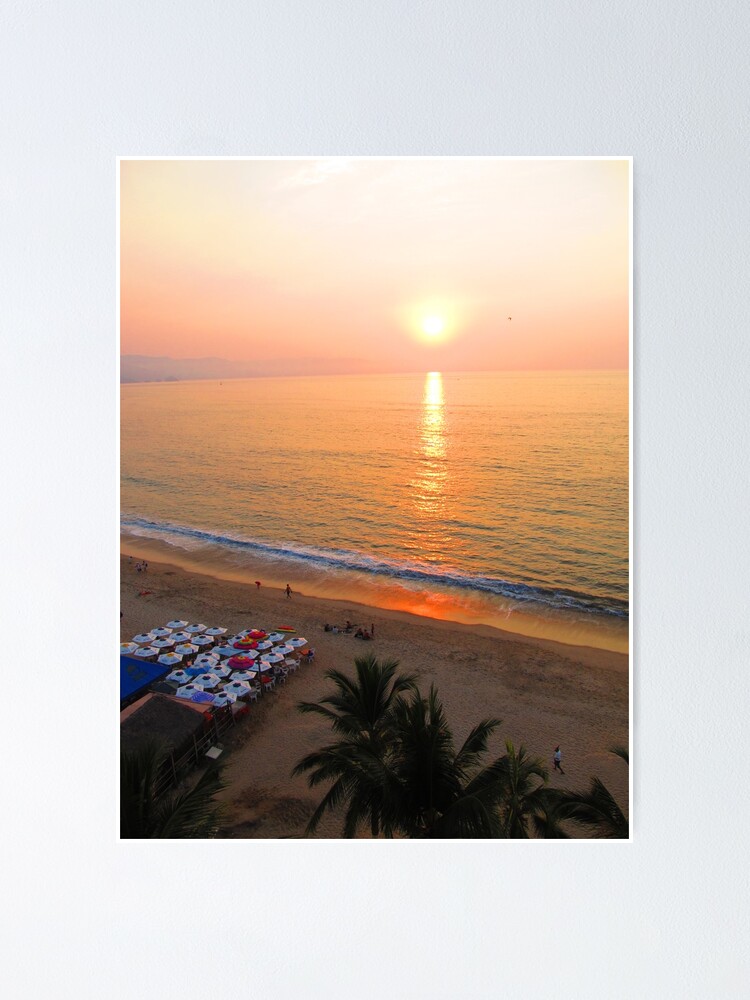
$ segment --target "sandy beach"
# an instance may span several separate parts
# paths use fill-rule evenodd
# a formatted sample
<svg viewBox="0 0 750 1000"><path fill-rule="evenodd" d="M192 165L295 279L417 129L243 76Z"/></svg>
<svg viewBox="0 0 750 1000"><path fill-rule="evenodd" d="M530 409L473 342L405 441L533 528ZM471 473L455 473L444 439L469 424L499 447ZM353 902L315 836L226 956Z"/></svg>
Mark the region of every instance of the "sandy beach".
<svg viewBox="0 0 750 1000"><path fill-rule="evenodd" d="M552 771L552 749L561 744L565 775L551 775L551 783L559 787L584 788L592 774L601 778L626 811L628 806L628 767L607 751L613 744L628 746L628 658L625 654L522 637L486 626L471 626L294 593L290 599L278 588L255 587L187 572L174 566L149 562L147 573L137 573L126 552L121 558L121 638L125 640L176 617L237 630L257 626L271 630L288 624L308 639L316 651L315 663L301 668L278 689L251 706L250 715L225 735L223 761L228 788L220 794L226 810L222 836L233 838L299 837L323 791L308 789L306 777L291 777L292 767L302 756L329 741L330 731L322 720L296 711L298 701L315 701L330 691L324 675L329 668L352 671L354 658L367 653L399 660L402 671L415 673L423 692L434 682L444 703L458 745L477 721L490 716L504 720L489 748L493 757L501 755L505 738L541 757ZM375 641L365 643L351 635L324 632L324 623L341 624L348 619L356 625L375 626ZM341 819L327 815L317 833L318 837L340 837Z"/></svg>

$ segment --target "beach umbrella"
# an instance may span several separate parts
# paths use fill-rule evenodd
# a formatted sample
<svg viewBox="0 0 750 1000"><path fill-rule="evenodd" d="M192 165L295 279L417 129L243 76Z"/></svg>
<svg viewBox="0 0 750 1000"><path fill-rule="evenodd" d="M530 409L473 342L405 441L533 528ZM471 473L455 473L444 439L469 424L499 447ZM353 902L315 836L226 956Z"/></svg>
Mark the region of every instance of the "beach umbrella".
<svg viewBox="0 0 750 1000"><path fill-rule="evenodd" d="M202 691L201 687L193 682L185 685L177 689L176 696L190 700L197 691Z"/></svg>
<svg viewBox="0 0 750 1000"><path fill-rule="evenodd" d="M257 648L261 650L266 650L271 648L273 644L271 641L265 640L266 641L261 641L257 643Z"/></svg>
<svg viewBox="0 0 750 1000"><path fill-rule="evenodd" d="M185 631L177 631L172 633L171 638L177 643L185 642L191 640L192 634Z"/></svg>
<svg viewBox="0 0 750 1000"><path fill-rule="evenodd" d="M273 643L281 642L285 637L281 632L275 632L268 635L267 639Z"/></svg>
<svg viewBox="0 0 750 1000"><path fill-rule="evenodd" d="M142 646L133 651L132 656L145 659L158 655L159 651L158 649L152 646Z"/></svg>
<svg viewBox="0 0 750 1000"><path fill-rule="evenodd" d="M166 666L172 666L182 661L182 656L174 652L170 652L168 653L164 653L158 657L158 662Z"/></svg>
<svg viewBox="0 0 750 1000"><path fill-rule="evenodd" d="M240 637L233 642L233 646L238 649L251 648L257 648L259 642L249 637Z"/></svg>
<svg viewBox="0 0 750 1000"><path fill-rule="evenodd" d="M193 683L200 684L205 689L210 689L217 686L219 684L220 678L213 674L206 672L194 677Z"/></svg>
<svg viewBox="0 0 750 1000"><path fill-rule="evenodd" d="M237 696L224 690L219 692L214 695L212 700L213 704L219 707L222 707L228 704L237 702Z"/></svg>
<svg viewBox="0 0 750 1000"><path fill-rule="evenodd" d="M287 633L292 633L292 634L297 630L290 627L279 627L275 630L278 632Z"/></svg>
<svg viewBox="0 0 750 1000"><path fill-rule="evenodd" d="M167 627L172 630L177 629L183 629L188 623L187 621L179 620L174 620L167 623Z"/></svg>
<svg viewBox="0 0 750 1000"><path fill-rule="evenodd" d="M174 681L180 684L190 683L192 680L191 676L184 669L176 669L169 674L166 679L168 681Z"/></svg>
<svg viewBox="0 0 750 1000"><path fill-rule="evenodd" d="M160 649L163 649L171 647L175 645L174 639L166 637L153 640L152 645Z"/></svg>
<svg viewBox="0 0 750 1000"><path fill-rule="evenodd" d="M226 685L223 689L226 693L234 695L239 698L247 695L251 691L249 684L243 681L232 681Z"/></svg>
<svg viewBox="0 0 750 1000"><path fill-rule="evenodd" d="M284 656L278 653L274 652L275 653L266 654L262 655L260 659L263 661L273 664L283 661Z"/></svg>
<svg viewBox="0 0 750 1000"><path fill-rule="evenodd" d="M229 666L215 664L207 668L207 671L222 679L229 677L231 671Z"/></svg>
<svg viewBox="0 0 750 1000"><path fill-rule="evenodd" d="M300 637L296 637L298 638L289 639L287 644L295 648L299 648L307 644L307 639Z"/></svg>
<svg viewBox="0 0 750 1000"><path fill-rule="evenodd" d="M209 674L216 674L216 676L222 678L229 677L232 671L225 663L215 663L210 667L205 667Z"/></svg>
<svg viewBox="0 0 750 1000"><path fill-rule="evenodd" d="M188 655L194 653L198 651L198 647L191 643L185 643L175 646L175 652L179 653L182 655Z"/></svg>
<svg viewBox="0 0 750 1000"><path fill-rule="evenodd" d="M192 663L185 667L187 672L194 677L202 673L206 672L206 668L205 664L200 664Z"/></svg>
<svg viewBox="0 0 750 1000"><path fill-rule="evenodd" d="M203 634L201 635L194 635L191 640L195 644L201 647L210 645L214 642L213 638L207 635Z"/></svg>
<svg viewBox="0 0 750 1000"><path fill-rule="evenodd" d="M213 694L207 691L196 691L192 696L190 700L197 703L213 703Z"/></svg>
<svg viewBox="0 0 750 1000"><path fill-rule="evenodd" d="M254 663L254 658L241 654L232 657L226 661L226 665L230 668L235 669L244 669L252 667Z"/></svg>
<svg viewBox="0 0 750 1000"><path fill-rule="evenodd" d="M227 629L222 627L213 627L205 630L205 634L211 636L217 636L222 635L226 633Z"/></svg>
<svg viewBox="0 0 750 1000"><path fill-rule="evenodd" d="M217 664L219 661L219 657L212 652L205 652L198 655L195 659L195 664L200 664L204 663L208 666Z"/></svg>
<svg viewBox="0 0 750 1000"><path fill-rule="evenodd" d="M190 624L185 627L185 631L192 633L201 633L205 632L206 625L202 624Z"/></svg>
<svg viewBox="0 0 750 1000"><path fill-rule="evenodd" d="M166 627L159 627L152 630L151 634L157 638L162 638L170 635L172 630Z"/></svg>
<svg viewBox="0 0 750 1000"><path fill-rule="evenodd" d="M267 633L265 631L257 629L252 629L246 633L250 638L257 639L264 639L267 637Z"/></svg>
<svg viewBox="0 0 750 1000"><path fill-rule="evenodd" d="M259 660L256 665L256 669L260 670L261 673L266 673L272 671L274 664L267 661Z"/></svg>
<svg viewBox="0 0 750 1000"><path fill-rule="evenodd" d="M286 643L275 648L274 652L283 655L281 656L286 656L294 652L294 647L289 644L290 643Z"/></svg>
<svg viewBox="0 0 750 1000"><path fill-rule="evenodd" d="M120 650L121 654L127 654L135 652L139 647L135 642L121 642L120 645Z"/></svg>
<svg viewBox="0 0 750 1000"><path fill-rule="evenodd" d="M254 680L257 676L257 671L241 670L233 673L231 679L232 682L239 681L249 681Z"/></svg>
<svg viewBox="0 0 750 1000"><path fill-rule="evenodd" d="M220 657L226 657L234 655L236 651L233 646L229 645L223 646L216 646L211 650L212 654L215 654Z"/></svg>
<svg viewBox="0 0 750 1000"><path fill-rule="evenodd" d="M140 644L150 644L155 637L152 632L145 633L139 634L133 637L133 642Z"/></svg>

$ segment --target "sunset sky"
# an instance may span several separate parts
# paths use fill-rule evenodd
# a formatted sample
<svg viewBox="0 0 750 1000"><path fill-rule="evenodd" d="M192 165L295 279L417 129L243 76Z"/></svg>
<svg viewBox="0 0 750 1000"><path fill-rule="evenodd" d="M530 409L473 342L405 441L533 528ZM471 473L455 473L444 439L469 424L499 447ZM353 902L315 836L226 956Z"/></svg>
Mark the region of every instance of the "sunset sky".
<svg viewBox="0 0 750 1000"><path fill-rule="evenodd" d="M286 359L353 359L351 370L389 371L628 368L628 161L460 159L332 159L297 160L171 161L121 161L121 353L191 358L211 356L246 362Z"/></svg>

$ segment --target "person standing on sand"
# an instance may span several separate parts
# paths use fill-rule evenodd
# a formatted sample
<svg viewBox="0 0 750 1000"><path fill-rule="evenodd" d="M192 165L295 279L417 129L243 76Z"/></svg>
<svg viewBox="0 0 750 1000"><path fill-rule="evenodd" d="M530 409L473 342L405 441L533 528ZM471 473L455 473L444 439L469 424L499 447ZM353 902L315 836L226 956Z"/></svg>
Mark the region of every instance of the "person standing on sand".
<svg viewBox="0 0 750 1000"><path fill-rule="evenodd" d="M261 587L261 582L257 580L256 579L255 584L257 589L260 589Z"/></svg>
<svg viewBox="0 0 750 1000"><path fill-rule="evenodd" d="M562 774L566 773L561 769L561 762L562 754L559 744L555 749L553 760L554 760L554 770L558 770Z"/></svg>
<svg viewBox="0 0 750 1000"><path fill-rule="evenodd" d="M287 584L285 590L287 598L291 598L292 591L289 584Z"/></svg>
<svg viewBox="0 0 750 1000"><path fill-rule="evenodd" d="M371 626L370 634L374 639L374 623L372 623Z"/></svg>

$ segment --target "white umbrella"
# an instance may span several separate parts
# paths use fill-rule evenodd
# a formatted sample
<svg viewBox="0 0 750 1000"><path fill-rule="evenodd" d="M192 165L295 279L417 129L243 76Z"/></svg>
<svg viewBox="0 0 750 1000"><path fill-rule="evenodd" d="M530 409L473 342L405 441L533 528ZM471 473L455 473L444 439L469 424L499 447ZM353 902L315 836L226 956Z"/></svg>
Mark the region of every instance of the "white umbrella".
<svg viewBox="0 0 750 1000"><path fill-rule="evenodd" d="M142 646L133 651L133 656L144 659L158 655L158 649L152 646Z"/></svg>
<svg viewBox="0 0 750 1000"><path fill-rule="evenodd" d="M194 653L198 651L198 647L191 643L184 643L174 647L176 652L182 655L188 655Z"/></svg>
<svg viewBox="0 0 750 1000"><path fill-rule="evenodd" d="M217 636L222 635L226 633L227 629L222 627L213 627L205 630L206 635L213 636Z"/></svg>
<svg viewBox="0 0 750 1000"><path fill-rule="evenodd" d="M267 639L273 643L281 642L285 638L285 634L276 632L268 635Z"/></svg>
<svg viewBox="0 0 750 1000"><path fill-rule="evenodd" d="M192 638L192 633L184 631L177 631L172 633L171 638L177 643L188 641Z"/></svg>
<svg viewBox="0 0 750 1000"><path fill-rule="evenodd" d="M294 648L299 648L307 644L307 638L297 637L292 639L288 640L288 644Z"/></svg>
<svg viewBox="0 0 750 1000"><path fill-rule="evenodd" d="M220 707L230 703L235 703L237 700L237 696L224 690L215 694L213 700L213 704Z"/></svg>
<svg viewBox="0 0 750 1000"><path fill-rule="evenodd" d="M258 642L257 648L260 650L264 650L272 648L273 643L268 640L264 641Z"/></svg>
<svg viewBox="0 0 750 1000"><path fill-rule="evenodd" d="M216 655L222 657L227 657L233 655L237 652L232 645L226 645L224 646L215 646L211 652Z"/></svg>
<svg viewBox="0 0 750 1000"><path fill-rule="evenodd" d="M160 638L154 640L152 644L159 649L163 649L171 647L175 645L175 641L171 638L166 637Z"/></svg>
<svg viewBox="0 0 750 1000"><path fill-rule="evenodd" d="M219 684L220 678L211 673L203 673L195 677L193 683L200 684L205 689L210 689L215 687Z"/></svg>
<svg viewBox="0 0 750 1000"><path fill-rule="evenodd" d="M133 641L139 644L150 644L154 637L153 633L150 632L146 633L139 634L133 637Z"/></svg>
<svg viewBox="0 0 750 1000"><path fill-rule="evenodd" d="M230 668L224 665L213 665L209 668L209 672L222 679L228 677L231 673Z"/></svg>
<svg viewBox="0 0 750 1000"><path fill-rule="evenodd" d="M125 654L132 653L138 649L138 645L134 642L121 642L120 645L120 650L121 654Z"/></svg>
<svg viewBox="0 0 750 1000"><path fill-rule="evenodd" d="M170 629L183 629L188 623L187 621L179 620L174 620L167 623L167 627Z"/></svg>
<svg viewBox="0 0 750 1000"><path fill-rule="evenodd" d="M190 624L185 627L185 630L190 633L203 633L205 630L205 624Z"/></svg>
<svg viewBox="0 0 750 1000"><path fill-rule="evenodd" d="M232 675L232 682L255 680L257 673L256 671L243 670L241 671L235 671Z"/></svg>
<svg viewBox="0 0 750 1000"><path fill-rule="evenodd" d="M257 664L258 669L263 673L273 670L273 664L267 661L259 660Z"/></svg>
<svg viewBox="0 0 750 1000"><path fill-rule="evenodd" d="M190 699L196 692L204 690L201 686L194 683L189 683L177 689L176 696L181 698Z"/></svg>
<svg viewBox="0 0 750 1000"><path fill-rule="evenodd" d="M152 630L152 634L154 637L161 638L168 636L171 634L172 629L165 627L160 627Z"/></svg>
<svg viewBox="0 0 750 1000"><path fill-rule="evenodd" d="M191 641L197 645L202 646L211 645L214 640L210 636L206 635L194 635Z"/></svg>
<svg viewBox="0 0 750 1000"><path fill-rule="evenodd" d="M158 659L158 662L166 666L172 666L182 661L182 656L174 652L163 653Z"/></svg>
<svg viewBox="0 0 750 1000"><path fill-rule="evenodd" d="M237 697L242 697L248 694L251 690L250 685L243 681L233 681L224 686L224 690L226 693L235 695Z"/></svg>
<svg viewBox="0 0 750 1000"><path fill-rule="evenodd" d="M192 677L182 669L176 669L169 674L166 678L167 681L174 681L183 684L192 682Z"/></svg>
<svg viewBox="0 0 750 1000"><path fill-rule="evenodd" d="M197 665L206 664L207 668L215 665L219 663L219 657L212 652L210 653L202 653L196 657L194 663Z"/></svg>
<svg viewBox="0 0 750 1000"><path fill-rule="evenodd" d="M273 652L275 653L265 654L259 658L263 661L273 664L283 661L284 656L279 653Z"/></svg>
<svg viewBox="0 0 750 1000"><path fill-rule="evenodd" d="M294 647L287 643L276 647L277 648L273 652L286 656L294 652Z"/></svg>

